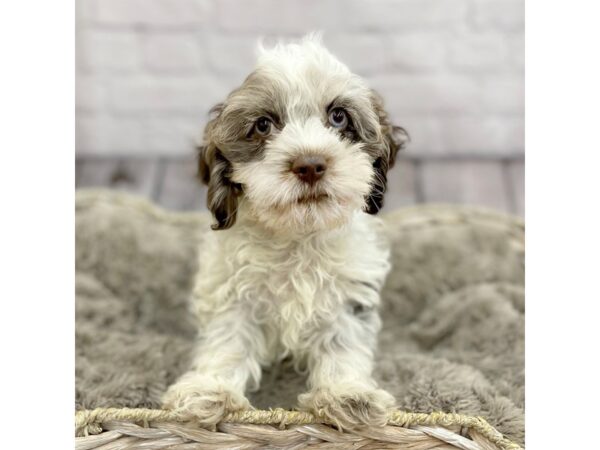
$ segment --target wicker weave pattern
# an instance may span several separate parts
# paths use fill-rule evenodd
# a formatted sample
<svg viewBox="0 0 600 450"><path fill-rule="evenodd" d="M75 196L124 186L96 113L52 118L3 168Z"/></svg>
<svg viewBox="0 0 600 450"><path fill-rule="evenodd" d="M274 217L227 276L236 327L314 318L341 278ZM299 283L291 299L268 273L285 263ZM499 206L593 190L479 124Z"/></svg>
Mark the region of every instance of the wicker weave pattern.
<svg viewBox="0 0 600 450"><path fill-rule="evenodd" d="M323 449L407 449L416 450L439 449L484 450L517 450L521 448L501 435L483 419L455 414L436 413L426 414L397 411L391 414L387 426L383 428L370 428L341 432L327 425L311 414L302 412L279 409L268 411L252 410L229 414L215 431L205 430L190 422L183 422L171 411L140 409L101 408L76 412L76 450L108 450L141 448L153 450L166 448L175 450L202 449L250 449L269 448L292 449L308 448Z"/></svg>

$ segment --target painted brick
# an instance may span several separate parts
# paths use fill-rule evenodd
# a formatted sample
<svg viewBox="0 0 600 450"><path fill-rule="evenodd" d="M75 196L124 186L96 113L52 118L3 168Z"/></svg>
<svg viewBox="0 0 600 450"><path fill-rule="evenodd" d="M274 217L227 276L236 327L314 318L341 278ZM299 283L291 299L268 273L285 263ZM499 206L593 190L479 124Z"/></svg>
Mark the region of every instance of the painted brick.
<svg viewBox="0 0 600 450"><path fill-rule="evenodd" d="M90 20L94 18L95 14L93 4L93 0L77 0L75 3L75 10L76 20L78 25Z"/></svg>
<svg viewBox="0 0 600 450"><path fill-rule="evenodd" d="M397 115L419 113L476 113L481 111L481 89L469 76L449 75L384 75L372 79L371 85L381 93L389 106L391 112Z"/></svg>
<svg viewBox="0 0 600 450"><path fill-rule="evenodd" d="M76 118L76 146L78 154L111 154L115 155L124 154L138 154L143 153L144 149L142 137L142 129L140 121L135 118L125 118L117 119L109 117L101 117L78 114Z"/></svg>
<svg viewBox="0 0 600 450"><path fill-rule="evenodd" d="M193 34L152 33L145 36L142 42L142 50L144 66L153 71L180 72L193 72L202 69L203 56L198 42Z"/></svg>
<svg viewBox="0 0 600 450"><path fill-rule="evenodd" d="M299 34L314 31L336 29L345 23L344 19L345 15L341 3L333 0L310 0L296 1L262 0L245 1L233 0L219 0L216 4L216 19L219 26L224 30L235 33L253 31L253 32L268 33Z"/></svg>
<svg viewBox="0 0 600 450"><path fill-rule="evenodd" d="M347 25L353 29L370 30L385 30L400 31L408 29L422 29L426 27L434 27L459 26L463 24L466 17L468 4L466 0L346 0L343 16L347 18Z"/></svg>
<svg viewBox="0 0 600 450"><path fill-rule="evenodd" d="M440 137L445 144L444 153L461 154L480 154L501 155L522 153L524 149L524 117L504 117L474 116L472 117L447 117L440 121Z"/></svg>
<svg viewBox="0 0 600 450"><path fill-rule="evenodd" d="M504 35L499 33L487 33L483 34L469 33L449 40L448 60L451 68L467 73L474 73L482 71L505 71L510 68L509 63L508 44Z"/></svg>
<svg viewBox="0 0 600 450"><path fill-rule="evenodd" d="M120 72L131 72L137 70L140 65L140 49L138 37L135 32L125 31L112 31L88 30L82 32L78 35L76 48L77 66L85 71L97 73Z"/></svg>
<svg viewBox="0 0 600 450"><path fill-rule="evenodd" d="M524 18L525 14L524 7L524 0L475 0L473 3L473 22L479 29L487 30L495 28L507 31L521 31L524 27Z"/></svg>
<svg viewBox="0 0 600 450"><path fill-rule="evenodd" d="M94 112L103 110L105 106L105 98L106 98L104 86L98 77L82 75L81 74L76 77L76 104L77 112Z"/></svg>
<svg viewBox="0 0 600 450"><path fill-rule="evenodd" d="M223 35L212 35L207 37L204 43L206 48L207 60L210 68L219 73L235 74L244 77L252 70L255 64L257 55L257 43L258 35L237 36Z"/></svg>
<svg viewBox="0 0 600 450"><path fill-rule="evenodd" d="M405 71L414 71L433 72L445 66L446 50L446 41L447 37L443 34L432 32L404 34L392 38L390 43L391 47L388 56L394 66Z"/></svg>
<svg viewBox="0 0 600 450"><path fill-rule="evenodd" d="M420 156L424 154L438 154L446 152L446 142L442 139L441 124L441 119L427 115L416 116L396 115L392 115L391 119L394 124L401 126L406 130L410 137L410 141L403 152L409 156Z"/></svg>
<svg viewBox="0 0 600 450"><path fill-rule="evenodd" d="M353 71L360 74L365 75L379 72L385 69L388 57L386 50L386 46L383 37L379 35L363 34L342 34L330 33L324 36L324 43L330 50L335 55Z"/></svg>
<svg viewBox="0 0 600 450"><path fill-rule="evenodd" d="M445 115L431 117L430 115L410 116L402 115L398 118L392 117L394 123L405 128L410 135L410 142L405 151L408 156L469 155L478 154L490 156L515 155L524 152L524 121L522 116L482 116L478 115L464 116Z"/></svg>
<svg viewBox="0 0 600 450"><path fill-rule="evenodd" d="M202 129L208 109L239 85L254 65L256 40L263 35L269 45L278 37L297 37L310 30L325 30L324 41L352 70L367 77L367 81L382 93L394 120L408 129L413 141L406 151L408 155L484 153L503 156L523 148L524 58L522 0L285 0L211 0L77 0L77 70L78 152L184 154Z"/></svg>
<svg viewBox="0 0 600 450"><path fill-rule="evenodd" d="M483 111L494 114L499 113L524 114L524 84L522 75L511 76L496 78L496 77L485 80L482 86L482 96L481 98Z"/></svg>
<svg viewBox="0 0 600 450"><path fill-rule="evenodd" d="M207 23L210 19L210 2L201 0L87 0L93 2L94 14L94 22L105 25L136 26L177 27L188 27L201 25Z"/></svg>
<svg viewBox="0 0 600 450"><path fill-rule="evenodd" d="M109 103L112 110L118 113L144 114L161 113L204 114L216 103L223 100L228 91L215 77L207 76L199 76L197 77L162 77L158 78L144 77L138 77L116 80L111 85L109 91Z"/></svg>
<svg viewBox="0 0 600 450"><path fill-rule="evenodd" d="M518 33L506 38L507 40L509 51L509 56L510 62L513 68L519 72L523 72L525 67L525 56L524 33Z"/></svg>
<svg viewBox="0 0 600 450"><path fill-rule="evenodd" d="M147 151L153 154L168 155L189 155L194 153L196 144L200 142L202 133L206 120L207 114L201 115L197 117L175 118L150 118L142 120L143 141Z"/></svg>

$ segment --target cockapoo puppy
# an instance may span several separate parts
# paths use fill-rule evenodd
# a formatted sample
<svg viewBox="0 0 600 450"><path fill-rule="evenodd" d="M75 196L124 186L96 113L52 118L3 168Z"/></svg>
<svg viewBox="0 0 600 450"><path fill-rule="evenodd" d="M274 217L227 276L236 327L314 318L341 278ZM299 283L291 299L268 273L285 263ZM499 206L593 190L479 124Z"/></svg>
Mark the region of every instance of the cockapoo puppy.
<svg viewBox="0 0 600 450"><path fill-rule="evenodd" d="M391 125L379 96L322 46L318 37L309 36L298 42L261 50L257 66L240 87L230 93L224 102L213 108L213 116L206 127L199 157L199 174L208 187L208 206L214 216L213 232L202 245L192 301L200 332L192 367L163 395L164 406L210 427L229 412L252 408L244 394L247 389L258 389L262 368L291 356L298 367L308 369L308 390L297 398L300 408L314 413L344 429L364 425L383 426L395 400L372 379L373 359L380 322L378 312L379 294L390 266L379 220L373 216L382 208L387 172L408 137L402 128Z"/></svg>

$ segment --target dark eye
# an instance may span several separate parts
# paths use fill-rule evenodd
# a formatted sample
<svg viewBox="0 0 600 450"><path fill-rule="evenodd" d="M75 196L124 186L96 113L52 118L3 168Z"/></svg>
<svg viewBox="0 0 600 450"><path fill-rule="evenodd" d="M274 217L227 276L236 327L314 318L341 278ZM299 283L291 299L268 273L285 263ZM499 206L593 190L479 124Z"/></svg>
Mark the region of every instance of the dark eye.
<svg viewBox="0 0 600 450"><path fill-rule="evenodd" d="M271 132L272 126L272 122L269 118L265 117L261 117L256 121L255 126L256 133L262 136L268 136Z"/></svg>
<svg viewBox="0 0 600 450"><path fill-rule="evenodd" d="M343 108L335 108L330 111L329 116L329 122L334 128L343 129L347 128L348 122L348 116L346 112Z"/></svg>

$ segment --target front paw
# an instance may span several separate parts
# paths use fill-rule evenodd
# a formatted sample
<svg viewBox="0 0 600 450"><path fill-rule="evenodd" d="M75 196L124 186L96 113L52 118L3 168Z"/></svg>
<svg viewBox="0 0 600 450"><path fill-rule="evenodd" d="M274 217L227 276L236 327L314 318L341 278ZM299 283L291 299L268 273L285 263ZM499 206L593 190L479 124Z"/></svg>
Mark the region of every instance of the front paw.
<svg viewBox="0 0 600 450"><path fill-rule="evenodd" d="M395 402L394 398L384 390L354 386L335 385L335 386L317 388L299 396L299 402L301 409L307 410L331 423L336 425L339 429L354 429L361 426L373 426L380 427L386 425L389 412L393 409Z"/></svg>
<svg viewBox="0 0 600 450"><path fill-rule="evenodd" d="M204 426L213 427L223 419L228 413L251 408L250 403L242 393L230 388L223 384L202 376L185 376L169 388L162 398L163 408L174 411L182 420L193 420Z"/></svg>

